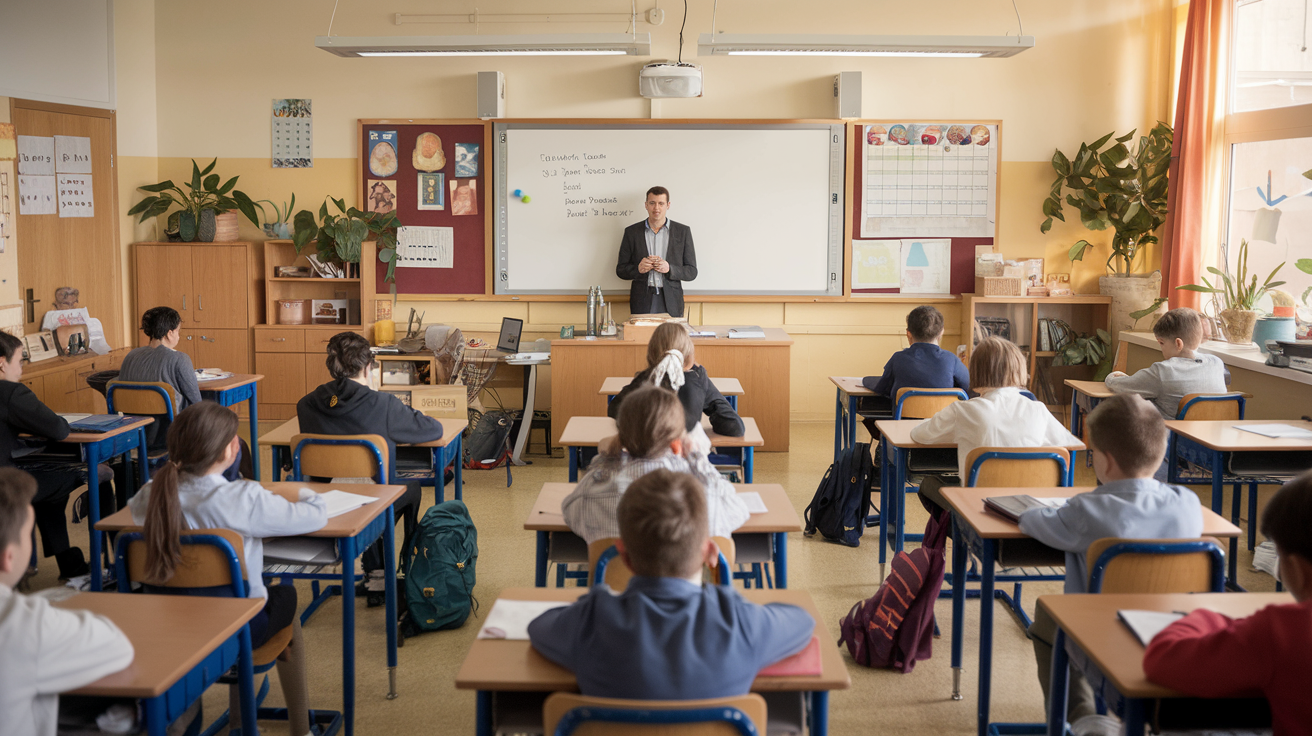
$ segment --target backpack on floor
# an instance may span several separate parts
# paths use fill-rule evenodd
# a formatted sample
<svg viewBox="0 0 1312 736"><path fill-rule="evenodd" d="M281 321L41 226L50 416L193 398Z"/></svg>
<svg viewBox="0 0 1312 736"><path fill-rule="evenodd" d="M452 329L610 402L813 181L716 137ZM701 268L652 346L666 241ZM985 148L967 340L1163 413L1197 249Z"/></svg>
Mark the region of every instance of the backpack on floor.
<svg viewBox="0 0 1312 736"><path fill-rule="evenodd" d="M873 467L869 443L856 443L840 453L838 461L830 467L821 481L811 502L805 510L805 534L809 536L818 531L827 539L852 547L859 546L870 504Z"/></svg>
<svg viewBox="0 0 1312 736"><path fill-rule="evenodd" d="M463 625L477 604L472 594L476 583L475 568L478 556L477 532L464 502L454 500L431 506L419 522L412 549L408 550L404 593L405 604L401 622L403 630L415 632L457 628Z"/></svg>
<svg viewBox="0 0 1312 736"><path fill-rule="evenodd" d="M894 556L889 574L872 597L856 603L840 623L839 645L845 644L854 660L864 666L896 669L904 673L911 672L917 661L931 657L934 623L934 607L944 578L946 537L950 522L948 513L940 513L932 517L926 528L922 546L909 552L901 551Z"/></svg>
<svg viewBox="0 0 1312 736"><path fill-rule="evenodd" d="M471 409L469 427L464 441L463 462L465 469L493 469L509 461L512 449L510 439L513 423L512 417L507 412L495 410L480 414Z"/></svg>

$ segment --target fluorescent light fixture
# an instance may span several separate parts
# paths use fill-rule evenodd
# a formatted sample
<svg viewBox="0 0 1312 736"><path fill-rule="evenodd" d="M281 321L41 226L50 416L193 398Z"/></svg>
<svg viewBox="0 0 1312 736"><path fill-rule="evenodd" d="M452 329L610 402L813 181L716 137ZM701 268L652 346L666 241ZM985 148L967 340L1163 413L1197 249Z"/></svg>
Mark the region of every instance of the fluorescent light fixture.
<svg viewBox="0 0 1312 736"><path fill-rule="evenodd" d="M360 37L316 36L315 47L343 57L420 57L557 56L650 55L650 33L620 34L585 33L580 34L487 35L409 36Z"/></svg>
<svg viewBox="0 0 1312 736"><path fill-rule="evenodd" d="M929 58L997 58L1010 57L1034 46L1034 36L952 36L789 34L721 34L700 34L698 46L698 56L725 55L764 56L802 56L887 57L891 56Z"/></svg>

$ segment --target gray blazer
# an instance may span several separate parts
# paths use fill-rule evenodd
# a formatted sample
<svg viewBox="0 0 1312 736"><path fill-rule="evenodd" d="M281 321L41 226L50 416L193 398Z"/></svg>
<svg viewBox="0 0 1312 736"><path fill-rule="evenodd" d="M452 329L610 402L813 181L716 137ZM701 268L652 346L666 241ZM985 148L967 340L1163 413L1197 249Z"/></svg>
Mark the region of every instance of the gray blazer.
<svg viewBox="0 0 1312 736"><path fill-rule="evenodd" d="M689 226L667 219L670 234L666 258L670 265L670 271L664 275L664 298L669 313L674 316L684 316L683 281L695 280L698 272L693 240ZM647 275L639 272L638 267L641 261L648 256L645 238L645 220L627 227L623 234L616 271L618 277L631 281L630 308L632 313L646 313L650 306L653 290L647 285Z"/></svg>

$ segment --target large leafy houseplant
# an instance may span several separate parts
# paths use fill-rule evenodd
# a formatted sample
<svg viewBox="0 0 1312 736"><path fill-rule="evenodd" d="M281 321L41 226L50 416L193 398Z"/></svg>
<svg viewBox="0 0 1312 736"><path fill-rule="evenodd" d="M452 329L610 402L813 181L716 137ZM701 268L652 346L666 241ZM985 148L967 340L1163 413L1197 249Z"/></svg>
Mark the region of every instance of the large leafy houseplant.
<svg viewBox="0 0 1312 736"><path fill-rule="evenodd" d="M352 207L348 208L344 200L327 197L320 207L317 218L308 210L300 210L294 217L292 240L298 255L313 240L320 262L341 264L360 263L362 244L372 238L377 243L379 260L388 264L386 280L394 284L397 229L401 224L394 211L385 213L364 212ZM336 214L329 212L328 201L332 202L337 210Z"/></svg>
<svg viewBox="0 0 1312 736"><path fill-rule="evenodd" d="M218 162L215 158L203 171L193 159L192 180L183 183L187 191L170 180L138 188L150 194L129 210L128 215L140 215L139 221L143 222L167 212L175 206L179 208L170 216L166 232L178 231L183 241L195 240L198 226L205 210L212 210L216 215L238 210L256 226L260 226L256 204L243 192L235 189L239 177L234 177L221 184L221 176L212 172Z"/></svg>
<svg viewBox="0 0 1312 736"><path fill-rule="evenodd" d="M1104 380L1111 371L1114 355L1110 352L1111 336L1106 330L1097 329L1094 335L1085 335L1075 338L1068 344L1059 350L1053 361L1053 366L1072 365L1094 365L1099 366L1092 380L1099 381Z"/></svg>

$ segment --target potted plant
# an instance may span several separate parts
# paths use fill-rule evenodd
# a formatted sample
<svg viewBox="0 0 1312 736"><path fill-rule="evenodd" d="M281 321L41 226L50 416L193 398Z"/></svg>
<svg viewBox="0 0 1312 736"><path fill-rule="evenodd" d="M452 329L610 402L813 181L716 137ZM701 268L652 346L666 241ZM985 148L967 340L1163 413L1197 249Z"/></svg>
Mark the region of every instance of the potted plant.
<svg viewBox="0 0 1312 736"><path fill-rule="evenodd" d="M1136 130L1113 140L1114 131L1089 144L1082 143L1076 155L1071 159L1057 149L1051 162L1057 177L1042 205L1045 218L1040 229L1045 234L1051 229L1054 219L1065 221L1062 191L1066 190L1065 203L1078 210L1081 223L1090 230L1099 231L1112 228L1111 254L1106 265L1109 274L1099 278L1099 292L1112 297L1112 337L1134 325L1130 313L1148 308L1155 312L1165 300L1160 298L1160 270L1150 274L1136 273L1136 263L1145 246L1159 241L1154 232L1165 222L1167 211L1168 175L1173 137L1172 129L1160 121L1146 136L1141 136L1133 149L1126 145L1135 138ZM1083 238L1070 248L1068 255L1072 261L1080 261L1093 245Z"/></svg>
<svg viewBox="0 0 1312 736"><path fill-rule="evenodd" d="M260 200L256 202L261 215L267 215L267 209L263 206L267 203L274 213L274 217L265 221L262 225L262 229L269 238L286 239L291 239L291 230L292 214L295 203L295 194L293 193L289 202L285 202L281 205L269 200Z"/></svg>
<svg viewBox="0 0 1312 736"><path fill-rule="evenodd" d="M346 207L344 200L328 197L319 209L318 218L308 210L300 210L294 217L292 240L298 255L310 242L315 242L317 259L321 263L338 265L359 264L362 244L371 238L377 242L379 260L388 264L386 279L395 291L394 278L397 230L401 223L394 212L381 213L361 211L353 207ZM328 200L338 209L338 214L329 213Z"/></svg>
<svg viewBox="0 0 1312 736"><path fill-rule="evenodd" d="M233 177L220 186L221 176L212 173L218 160L214 159L205 169L201 170L193 159L192 180L184 183L187 192L169 180L154 185L139 187L142 191L152 193L129 210L128 215L140 214L140 223L167 212L174 206L179 208L169 216L165 232L169 240L213 242L218 230L217 217L230 214L225 220L233 221L224 228L231 236L227 240L236 240L236 211L241 211L255 226L260 227L255 203L244 193L234 189L239 177Z"/></svg>
<svg viewBox="0 0 1312 736"><path fill-rule="evenodd" d="M1205 277L1201 277L1203 285L1190 284L1176 287L1178 289L1212 294L1215 305L1219 296L1221 300L1217 308L1217 314L1228 342L1239 344L1246 344L1252 341L1253 328L1259 315L1255 305L1268 291L1284 284L1284 281L1272 281L1285 263L1279 264L1259 286L1257 274L1250 275L1247 270L1248 254L1248 241L1241 239L1235 271L1232 279L1227 262L1226 272L1210 266L1206 269L1220 278L1218 287L1213 285Z"/></svg>

